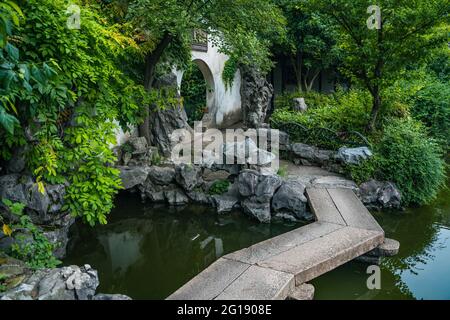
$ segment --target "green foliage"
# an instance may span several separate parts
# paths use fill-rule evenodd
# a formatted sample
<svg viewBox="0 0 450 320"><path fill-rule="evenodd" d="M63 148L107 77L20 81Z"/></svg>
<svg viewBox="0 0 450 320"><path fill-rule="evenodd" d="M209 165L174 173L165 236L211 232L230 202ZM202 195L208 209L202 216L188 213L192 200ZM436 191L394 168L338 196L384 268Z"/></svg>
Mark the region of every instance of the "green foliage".
<svg viewBox="0 0 450 320"><path fill-rule="evenodd" d="M374 172L373 176L377 179L383 181L390 181L395 182L402 194L402 201L404 205L410 205L415 204L419 205L428 203L435 198L439 190L445 182L445 163L442 156L442 151L434 139L427 137L427 131L421 123L415 120L406 118L394 120L385 126L384 132L374 151L376 156L367 165L369 169L362 167L360 171L366 171L367 176L361 178L365 181L370 174ZM356 170L353 170L353 177L360 180L355 174Z"/></svg>
<svg viewBox="0 0 450 320"><path fill-rule="evenodd" d="M314 91L305 92L301 92L295 91L297 92L287 92L277 95L275 99L275 110L283 109L290 110L293 106L293 99L298 98L304 98L307 104L309 109L313 109L323 107L330 104L334 103L334 96L330 94L325 94Z"/></svg>
<svg viewBox="0 0 450 320"><path fill-rule="evenodd" d="M6 45L8 41L8 37L11 35L13 26L18 26L19 24L20 18L23 18L23 14L21 10L15 2L7 0L0 2L0 48L2 48Z"/></svg>
<svg viewBox="0 0 450 320"><path fill-rule="evenodd" d="M287 166L281 166L278 171L277 173L279 176L284 178L287 177L288 173L288 169Z"/></svg>
<svg viewBox="0 0 450 320"><path fill-rule="evenodd" d="M402 76L404 71L413 63L417 65L428 58L436 48L440 48L448 43L448 34L449 30L448 17L450 10L449 0L424 1L420 0L410 1L386 0L379 0L374 3L369 3L365 0L332 0L328 1L318 0L311 0L306 2L311 9L328 16L333 22L339 32L338 41L342 59L340 71L354 82L365 86L371 93L373 100L372 115L370 119L369 128L373 129L377 119L377 115L383 101L387 99L383 98L383 92L398 79ZM377 5L381 8L381 28L369 30L366 23L370 16L367 12L368 6L372 4Z"/></svg>
<svg viewBox="0 0 450 320"><path fill-rule="evenodd" d="M21 145L26 145L28 168L34 175L41 191L45 190L45 183L69 183L66 195L66 208L75 216L79 216L92 225L98 222L106 224L106 217L112 206L112 199L120 187L119 172L111 167L115 159L110 147L115 141L116 119L124 129L141 120L140 107L151 102L158 106L162 97L158 91L148 93L122 70L122 61L127 57L141 58L132 50L137 47L134 41L121 33L115 26L108 23L93 6L81 6L82 27L78 30L68 29L66 10L71 2L64 0L31 0L18 2L26 16L27 23L16 28L14 34L17 39L14 49L8 44L0 53L0 89L1 95L0 120L5 130L0 129L0 138L5 142L0 147L0 154L3 159L8 159L14 149ZM11 116L19 120L13 124Z"/></svg>
<svg viewBox="0 0 450 320"><path fill-rule="evenodd" d="M309 0L277 0L276 3L282 10L287 20L287 38L285 42L275 47L274 51L281 54L289 59L293 68L297 83L297 90L302 91L310 91L321 70L327 69L335 65L339 60L339 50L336 40L338 39L336 28L333 27L332 22L328 17L315 10L310 10L308 3Z"/></svg>
<svg viewBox="0 0 450 320"><path fill-rule="evenodd" d="M14 242L11 248L10 255L13 257L23 261L31 268L37 269L40 268L52 268L62 263L54 257L53 252L55 245L51 243L43 233L41 229L36 226L28 215L23 214L24 205L19 203L13 203L7 199L3 199L3 203L7 206L9 210L14 216L18 217L18 222L12 224Z"/></svg>
<svg viewBox="0 0 450 320"><path fill-rule="evenodd" d="M234 57L230 57L225 63L224 68L222 74L222 78L224 82L225 86L227 90L231 88L233 84L236 73L238 70L239 65L238 60Z"/></svg>
<svg viewBox="0 0 450 320"><path fill-rule="evenodd" d="M230 186L230 182L227 180L216 180L218 181L214 181L214 182L209 189L208 192L211 195L219 195L223 194L228 191L228 190Z"/></svg>
<svg viewBox="0 0 450 320"><path fill-rule="evenodd" d="M431 136L438 140L441 145L448 150L450 150L450 88L450 82L444 83L435 81L418 92L411 111L413 117L419 120L429 128L429 132Z"/></svg>
<svg viewBox="0 0 450 320"><path fill-rule="evenodd" d="M0 293L5 291L7 288L6 284L4 283L5 282L3 281L7 279L7 277L5 274L1 274L0 272Z"/></svg>
<svg viewBox="0 0 450 320"><path fill-rule="evenodd" d="M186 113L188 117L188 122L192 125L196 121L200 121L204 115L207 111L206 102L206 96L207 90L212 90L212 88L208 88L205 80L203 75L201 71L195 63L191 63L185 71L183 75L181 86L181 94L183 98L183 102Z"/></svg>
<svg viewBox="0 0 450 320"><path fill-rule="evenodd" d="M284 32L283 27L285 21L280 11L274 4L272 0L212 0L208 1L200 0L187 1L169 0L137 0L130 1L127 18L140 32L140 36L144 39L144 51L151 54L155 52L164 39L170 38L170 44L163 49L161 62L168 62L172 65L186 63L186 59L190 54L191 33L193 29L204 30L208 32L210 39L219 50L231 56L238 57L241 63L254 65L265 71L269 71L272 64L270 57L271 40L283 37Z"/></svg>
<svg viewBox="0 0 450 320"><path fill-rule="evenodd" d="M352 132L350 131L364 132L364 127L368 120L370 107L370 94L366 91L353 89L349 91L339 90L332 95L323 95L315 93L308 93L305 100L308 106L310 106L306 112L293 111L289 109L276 109L271 119L273 124L281 130L285 130L291 127L286 124L294 122L312 131L290 132L298 141L316 145L320 147L334 149L338 148L343 145L336 144L336 141L331 140L327 132L329 130L336 132ZM279 106L291 105L288 103L294 96L289 96L289 98L277 101ZM311 96L311 100L307 98Z"/></svg>

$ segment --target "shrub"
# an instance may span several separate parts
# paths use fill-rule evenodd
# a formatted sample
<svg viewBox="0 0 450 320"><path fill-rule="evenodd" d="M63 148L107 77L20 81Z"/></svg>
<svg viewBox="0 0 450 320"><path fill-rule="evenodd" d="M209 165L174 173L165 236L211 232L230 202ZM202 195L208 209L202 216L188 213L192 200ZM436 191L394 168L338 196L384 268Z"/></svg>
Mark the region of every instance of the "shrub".
<svg viewBox="0 0 450 320"><path fill-rule="evenodd" d="M218 180L214 182L209 189L208 192L211 195L219 195L223 194L228 191L228 190L230 186L230 182L227 180Z"/></svg>
<svg viewBox="0 0 450 320"><path fill-rule="evenodd" d="M431 136L438 140L438 141L446 150L450 150L449 139L450 141L450 83L444 83L435 81L418 92L412 110L412 116L422 122L429 128L429 132Z"/></svg>
<svg viewBox="0 0 450 320"><path fill-rule="evenodd" d="M329 94L325 94L313 91L307 92L301 92L295 91L297 92L287 92L276 96L274 104L276 110L282 109L291 110L293 105L293 99L303 97L309 109L313 109L325 106L333 103L333 95Z"/></svg>
<svg viewBox="0 0 450 320"><path fill-rule="evenodd" d="M339 141L333 141L327 131L328 129L338 133L354 131L363 132L370 116L371 100L369 93L363 90L357 90L355 89L347 91L340 89L333 96L325 95L324 101L328 101L322 105L310 108L305 112L301 113L284 108L276 109L272 117L272 124L282 130L286 130L292 128L286 123L296 123L310 130L306 132L288 132L299 142L303 142L325 148L336 149L341 146ZM327 130L318 130L323 128Z"/></svg>
<svg viewBox="0 0 450 320"><path fill-rule="evenodd" d="M7 199L3 199L3 202L12 214L18 218L20 221L11 225L10 234L15 240L11 248L10 255L13 257L23 261L31 268L37 269L40 268L52 268L62 263L54 257L53 252L55 245L51 243L43 233L41 229L36 226L31 220L31 218L23 213L24 205L19 203L13 203Z"/></svg>
<svg viewBox="0 0 450 320"><path fill-rule="evenodd" d="M385 127L384 132L375 150L377 155L374 161L371 165L376 164L375 173L375 177L379 180L392 181L397 185L401 192L404 205L416 204L419 205L428 203L435 198L440 188L445 182L445 163L442 157L442 151L438 144L431 138L427 136L426 130L420 122L410 119L398 119L393 121Z"/></svg>

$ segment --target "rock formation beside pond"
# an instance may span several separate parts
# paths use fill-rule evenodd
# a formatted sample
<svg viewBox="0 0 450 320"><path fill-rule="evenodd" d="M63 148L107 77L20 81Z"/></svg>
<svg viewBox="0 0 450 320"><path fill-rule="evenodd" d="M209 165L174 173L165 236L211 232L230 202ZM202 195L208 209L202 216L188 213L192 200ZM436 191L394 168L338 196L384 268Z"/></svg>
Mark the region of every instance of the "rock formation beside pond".
<svg viewBox="0 0 450 320"><path fill-rule="evenodd" d="M88 265L80 266L69 266L60 268L32 270L26 267L21 261L5 256L0 256L0 272L3 276L2 280L6 285L7 290L0 294L0 300L129 300L129 297L121 295L110 295L100 294L96 295L96 290L99 284L97 271L93 269Z"/></svg>
<svg viewBox="0 0 450 320"><path fill-rule="evenodd" d="M244 125L250 128L258 128L263 127L266 119L273 93L273 87L261 73L255 68L243 66L241 69L242 83L241 91L243 119Z"/></svg>
<svg viewBox="0 0 450 320"><path fill-rule="evenodd" d="M45 233L49 240L58 247L54 253L58 259L65 256L65 249L68 242L68 231L75 219L67 212L60 211L64 204L64 199L66 186L62 184L53 185L47 184L43 193L40 192L36 183L31 176L19 174L9 174L0 177L0 199L7 199L13 202L21 203L25 205L24 211L32 220L37 226L45 226ZM12 245L12 241L7 237L2 237L0 232L0 245L4 250ZM0 201L0 210L5 217L14 221L17 217L10 215L3 205Z"/></svg>
<svg viewBox="0 0 450 320"><path fill-rule="evenodd" d="M381 210L382 209L397 209L401 207L401 194L394 183L390 182L382 182L374 180L370 180L370 181L363 183L359 186L358 193L361 200L368 208L373 209Z"/></svg>

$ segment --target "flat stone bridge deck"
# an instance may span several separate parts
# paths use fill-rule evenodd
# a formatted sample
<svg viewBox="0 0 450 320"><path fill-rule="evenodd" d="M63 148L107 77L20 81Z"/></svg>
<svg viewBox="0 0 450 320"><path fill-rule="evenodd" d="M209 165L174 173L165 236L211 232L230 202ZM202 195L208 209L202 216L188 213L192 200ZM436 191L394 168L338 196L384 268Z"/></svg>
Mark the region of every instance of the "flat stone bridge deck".
<svg viewBox="0 0 450 320"><path fill-rule="evenodd" d="M218 260L167 298L173 300L250 300L255 299L259 300L286 299L290 293L303 284L317 277L382 245L385 239L383 230L351 189L345 188L327 188L313 187L306 190L310 206L317 221L313 223L224 256Z"/></svg>

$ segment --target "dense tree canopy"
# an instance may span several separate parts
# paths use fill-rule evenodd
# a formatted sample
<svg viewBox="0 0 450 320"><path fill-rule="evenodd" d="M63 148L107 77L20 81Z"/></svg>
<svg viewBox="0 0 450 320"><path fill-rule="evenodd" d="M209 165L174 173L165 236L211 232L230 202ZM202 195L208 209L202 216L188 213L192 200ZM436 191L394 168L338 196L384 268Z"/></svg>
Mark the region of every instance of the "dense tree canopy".
<svg viewBox="0 0 450 320"><path fill-rule="evenodd" d="M297 90L301 92L302 90L310 91L321 70L324 70L336 65L339 57L339 51L337 45L338 32L332 25L330 19L316 11L312 11L308 6L308 0L278 0L277 5L282 9L283 13L287 20L287 36L285 41L275 45L275 52L283 54L287 54L290 58L297 83Z"/></svg>
<svg viewBox="0 0 450 320"><path fill-rule="evenodd" d="M382 103L382 91L400 77L405 68L413 62L419 62L428 56L429 51L439 46L447 45L449 26L448 22L450 9L450 0L376 0L370 5L378 5L381 11L379 29L369 29L366 22L373 12L368 13L369 3L364 0L332 0L328 1L318 0L312 0L307 2L311 9L324 14L331 19L340 32L339 43L342 52L343 62L341 68L345 75L353 80L363 84L371 93L373 98L373 104L369 129L374 128Z"/></svg>

